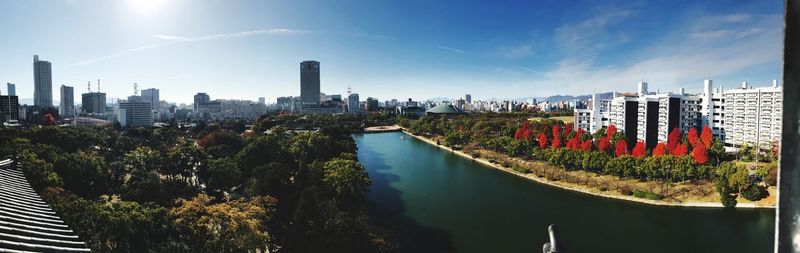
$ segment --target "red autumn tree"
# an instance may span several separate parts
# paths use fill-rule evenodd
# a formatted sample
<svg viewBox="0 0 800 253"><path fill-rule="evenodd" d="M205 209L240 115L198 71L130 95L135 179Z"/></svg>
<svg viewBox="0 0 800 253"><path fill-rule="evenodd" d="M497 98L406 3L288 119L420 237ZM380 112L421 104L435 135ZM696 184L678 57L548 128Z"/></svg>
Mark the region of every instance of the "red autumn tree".
<svg viewBox="0 0 800 253"><path fill-rule="evenodd" d="M561 142L561 138L560 134L561 132L561 128L559 125L555 124L552 127L553 138L551 144L552 147L555 148L560 148L562 144Z"/></svg>
<svg viewBox="0 0 800 253"><path fill-rule="evenodd" d="M581 142L580 148L581 150L590 151L591 151L592 147L592 140L587 140L582 143Z"/></svg>
<svg viewBox="0 0 800 253"><path fill-rule="evenodd" d="M612 124L608 126L606 130L606 137L610 139L614 136L613 135L617 132L617 129L615 125Z"/></svg>
<svg viewBox="0 0 800 253"><path fill-rule="evenodd" d="M632 151L632 155L637 158L646 156L646 152L645 143L641 141L638 141L635 145Z"/></svg>
<svg viewBox="0 0 800 253"><path fill-rule="evenodd" d="M684 156L688 154L688 147L686 143L680 143L682 144L678 144L674 150L675 151L671 151L670 153L675 156L680 157Z"/></svg>
<svg viewBox="0 0 800 253"><path fill-rule="evenodd" d="M692 152L692 157L694 160L696 164L701 165L706 164L708 161L708 154L705 145L697 145Z"/></svg>
<svg viewBox="0 0 800 253"><path fill-rule="evenodd" d="M616 145L615 152L616 157L619 157L623 155L628 153L627 144L628 143L624 140L619 140Z"/></svg>
<svg viewBox="0 0 800 253"><path fill-rule="evenodd" d="M713 143L713 133L711 129L708 125L705 125L700 136L701 139L706 148L706 149L710 149Z"/></svg>
<svg viewBox="0 0 800 253"><path fill-rule="evenodd" d="M570 135L573 131L573 127L574 127L572 123L566 123L564 129L564 136L566 137Z"/></svg>
<svg viewBox="0 0 800 253"><path fill-rule="evenodd" d="M538 139L539 143L539 147L541 148L545 148L547 145L547 136L543 133L539 133Z"/></svg>
<svg viewBox="0 0 800 253"><path fill-rule="evenodd" d="M610 138L606 137L604 137L600 139L597 145L598 145L598 150L602 151L603 152L608 152L608 151L611 147Z"/></svg>
<svg viewBox="0 0 800 253"><path fill-rule="evenodd" d="M673 128L673 129L668 136L668 140L666 146L667 150L671 153L675 153L674 151L679 143L681 138L681 133L679 129L677 128Z"/></svg>
<svg viewBox="0 0 800 253"><path fill-rule="evenodd" d="M663 143L659 143L654 147L653 151L652 156L661 156L666 155L666 145Z"/></svg>
<svg viewBox="0 0 800 253"><path fill-rule="evenodd" d="M44 120L43 124L46 125L54 125L56 121L56 119L52 114L48 113L47 112L44 116Z"/></svg>
<svg viewBox="0 0 800 253"><path fill-rule="evenodd" d="M576 136L579 140L582 139L583 133L584 135L584 130L580 128L576 131L575 137Z"/></svg>
<svg viewBox="0 0 800 253"><path fill-rule="evenodd" d="M687 135L687 139L692 148L696 146L698 144L697 141L699 140L699 136L698 133L695 128L691 128L688 132Z"/></svg>
<svg viewBox="0 0 800 253"><path fill-rule="evenodd" d="M567 142L567 147L568 149L577 151L580 147L580 140L574 137Z"/></svg>
<svg viewBox="0 0 800 253"><path fill-rule="evenodd" d="M531 132L528 121L526 120L521 124L520 128L516 130L514 138L517 140L530 140L531 136Z"/></svg>

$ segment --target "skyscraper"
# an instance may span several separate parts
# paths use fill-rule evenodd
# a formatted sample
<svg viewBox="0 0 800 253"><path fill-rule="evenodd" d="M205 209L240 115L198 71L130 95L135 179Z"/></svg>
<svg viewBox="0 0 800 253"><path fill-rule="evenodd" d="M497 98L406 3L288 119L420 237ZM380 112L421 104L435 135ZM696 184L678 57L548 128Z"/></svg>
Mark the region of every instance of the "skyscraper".
<svg viewBox="0 0 800 253"><path fill-rule="evenodd" d="M348 97L347 106L348 104L348 112L355 114L359 113L362 111L360 106L359 95L356 93L351 93Z"/></svg>
<svg viewBox="0 0 800 253"><path fill-rule="evenodd" d="M160 105L159 90L154 88L149 88L151 89L145 89L141 91L141 95L142 101L151 103L151 108L154 109L159 109Z"/></svg>
<svg viewBox="0 0 800 253"><path fill-rule="evenodd" d="M210 102L210 97L208 94L204 93L197 93L194 97L194 112L197 113L198 111L198 105Z"/></svg>
<svg viewBox="0 0 800 253"><path fill-rule="evenodd" d="M60 88L60 103L59 112L60 116L65 118L70 117L74 117L74 89L70 86L62 85Z"/></svg>
<svg viewBox="0 0 800 253"><path fill-rule="evenodd" d="M265 97L259 97L258 100L259 103L262 104L266 104L266 102Z"/></svg>
<svg viewBox="0 0 800 253"><path fill-rule="evenodd" d="M472 103L472 99L471 94L465 94L465 100L467 104L471 104Z"/></svg>
<svg viewBox="0 0 800 253"><path fill-rule="evenodd" d="M301 85L301 103L303 107L317 107L320 103L321 98L320 93L320 63L317 61L304 61L300 63Z"/></svg>
<svg viewBox="0 0 800 253"><path fill-rule="evenodd" d="M7 83L7 95L12 96L16 96L15 85L16 84L11 83Z"/></svg>
<svg viewBox="0 0 800 253"><path fill-rule="evenodd" d="M34 69L34 105L40 107L53 107L52 94L52 80L51 63L47 61L39 61L38 55L34 55L34 61L33 65Z"/></svg>

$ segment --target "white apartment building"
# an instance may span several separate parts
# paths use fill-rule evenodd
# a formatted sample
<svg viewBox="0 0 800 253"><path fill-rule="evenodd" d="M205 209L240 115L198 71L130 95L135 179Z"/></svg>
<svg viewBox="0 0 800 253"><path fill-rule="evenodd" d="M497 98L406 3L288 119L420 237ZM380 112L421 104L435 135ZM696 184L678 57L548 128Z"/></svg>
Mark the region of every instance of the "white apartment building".
<svg viewBox="0 0 800 253"><path fill-rule="evenodd" d="M726 91L722 94L723 114L723 127L725 135L725 146L730 147L737 148L746 143L750 145L756 145L762 149L767 150L771 149L774 142L780 141L781 135L783 90L782 86L778 86L777 80L773 80L772 87L760 87L758 88L748 87L746 82L742 84L741 88Z"/></svg>
<svg viewBox="0 0 800 253"><path fill-rule="evenodd" d="M651 148L659 142L666 142L670 131L674 128L678 127L685 136L691 128L701 130L706 124L710 127L714 135L722 140L726 147L737 148L746 143L757 145L762 149L770 149L773 143L780 140L782 117L782 87L778 87L777 81L773 81L772 87L757 88L747 87L746 82L742 88L724 91L721 87L714 90L712 80L704 80L703 93L695 95L686 94L682 88L677 94L670 93L649 93L645 82L639 82L637 94L623 94L610 100L598 100L594 95L587 109L575 109L575 128L593 132L612 124L622 131L629 142L643 140Z"/></svg>

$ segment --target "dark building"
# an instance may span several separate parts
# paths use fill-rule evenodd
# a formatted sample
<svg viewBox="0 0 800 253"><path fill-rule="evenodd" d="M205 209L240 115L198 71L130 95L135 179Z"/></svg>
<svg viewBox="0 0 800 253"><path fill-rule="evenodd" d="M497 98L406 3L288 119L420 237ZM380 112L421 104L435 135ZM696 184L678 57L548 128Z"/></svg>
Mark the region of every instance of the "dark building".
<svg viewBox="0 0 800 253"><path fill-rule="evenodd" d="M9 120L19 120L19 105L17 96L0 96L0 122L5 122Z"/></svg>
<svg viewBox="0 0 800 253"><path fill-rule="evenodd" d="M82 93L82 104L83 112L89 114L101 114L106 112L106 94L98 92L92 92L88 93Z"/></svg>
<svg viewBox="0 0 800 253"><path fill-rule="evenodd" d="M194 97L194 112L197 113L198 111L198 105L210 102L210 97L208 94L204 93L197 93Z"/></svg>
<svg viewBox="0 0 800 253"><path fill-rule="evenodd" d="M304 61L300 63L301 81L301 101L302 107L318 107L321 101L320 80L320 63L317 61Z"/></svg>

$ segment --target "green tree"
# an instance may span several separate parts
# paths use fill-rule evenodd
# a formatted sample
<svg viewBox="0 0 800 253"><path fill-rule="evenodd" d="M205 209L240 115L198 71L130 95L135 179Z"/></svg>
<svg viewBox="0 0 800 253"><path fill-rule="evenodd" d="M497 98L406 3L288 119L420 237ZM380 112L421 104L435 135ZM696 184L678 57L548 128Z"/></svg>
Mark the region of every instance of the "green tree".
<svg viewBox="0 0 800 253"><path fill-rule="evenodd" d="M324 168L324 173L323 182L326 188L334 194L336 200L342 203L348 204L362 200L371 183L370 179L362 165L354 161L335 158L325 163Z"/></svg>

